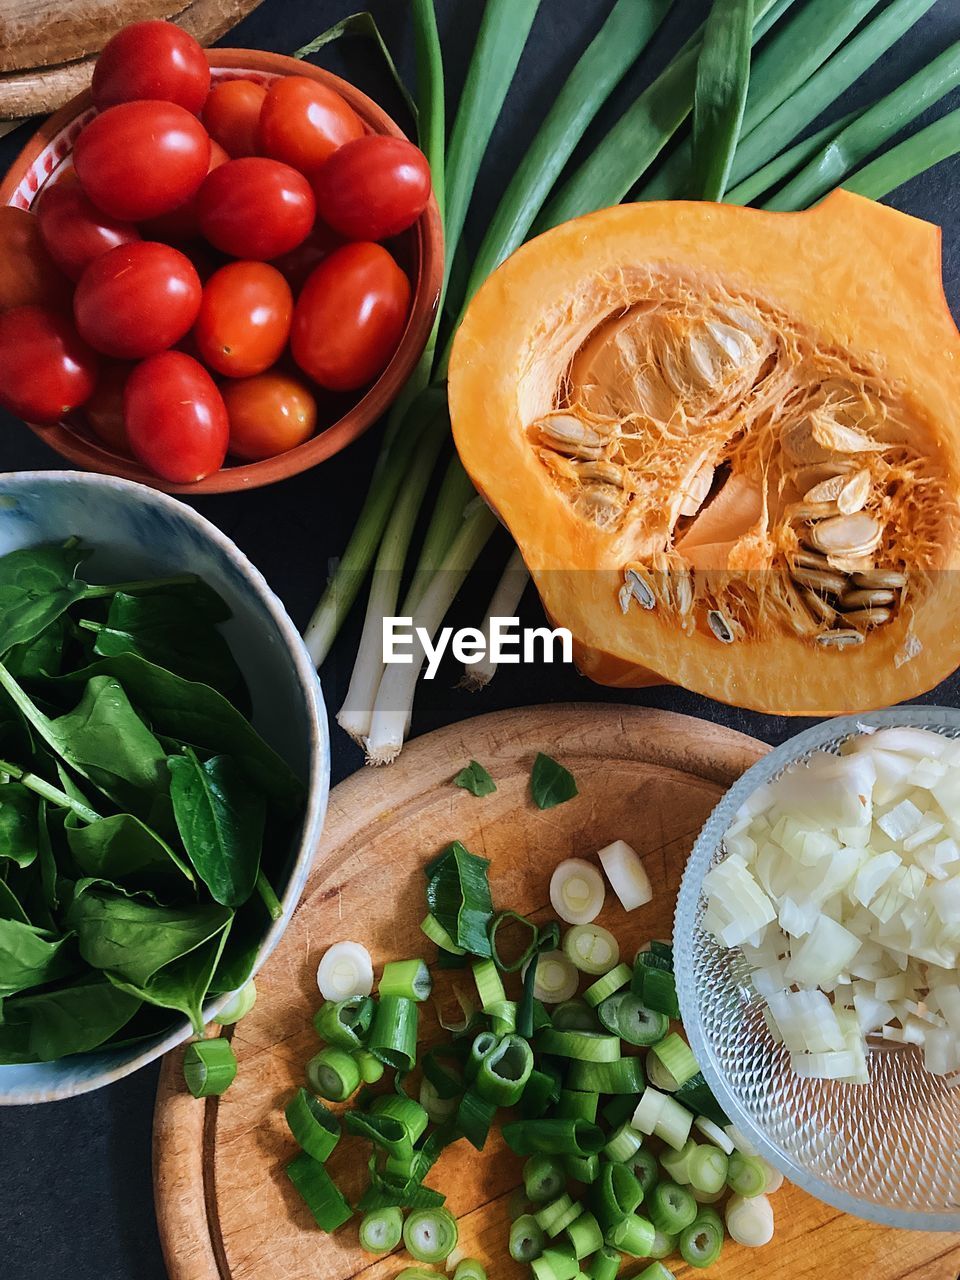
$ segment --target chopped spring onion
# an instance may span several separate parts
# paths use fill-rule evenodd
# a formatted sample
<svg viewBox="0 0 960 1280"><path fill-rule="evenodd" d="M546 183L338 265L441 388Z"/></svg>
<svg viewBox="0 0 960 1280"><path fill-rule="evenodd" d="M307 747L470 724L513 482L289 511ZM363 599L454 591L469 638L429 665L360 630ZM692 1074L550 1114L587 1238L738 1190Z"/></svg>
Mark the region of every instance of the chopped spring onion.
<svg viewBox="0 0 960 1280"><path fill-rule="evenodd" d="M630 1057L607 1063L589 1063L572 1059L566 1082L568 1088L609 1095L624 1094L639 1095L645 1084L643 1068L640 1058Z"/></svg>
<svg viewBox="0 0 960 1280"><path fill-rule="evenodd" d="M488 928L494 916L488 876L489 861L471 853L460 841L454 841L427 865L427 901L431 914L438 920L454 943L471 954L483 958L491 956ZM385 685L393 671L406 671L415 669L395 665L388 670Z"/></svg>
<svg viewBox="0 0 960 1280"><path fill-rule="evenodd" d="M706 1117L701 1115L696 1117L694 1121L694 1127L706 1138L728 1156L734 1152L735 1145L722 1128Z"/></svg>
<svg viewBox="0 0 960 1280"><path fill-rule="evenodd" d="M690 1182L695 1190L712 1194L721 1191L726 1183L728 1175L728 1158L720 1149L707 1145L697 1145L690 1159L689 1167Z"/></svg>
<svg viewBox="0 0 960 1280"><path fill-rule="evenodd" d="M388 1207L383 1209L371 1211L364 1216L359 1227L359 1242L362 1249L367 1252L377 1254L387 1253L396 1248L401 1241L403 1226L403 1216L400 1207Z"/></svg>
<svg viewBox="0 0 960 1280"><path fill-rule="evenodd" d="M621 1263L621 1255L615 1250L605 1245L594 1255L586 1274L592 1280L616 1280Z"/></svg>
<svg viewBox="0 0 960 1280"><path fill-rule="evenodd" d="M492 1006L498 1005L506 1002L506 994L496 965L492 958L474 961L472 967L475 981L482 1008L485 1013L489 1013Z"/></svg>
<svg viewBox="0 0 960 1280"><path fill-rule="evenodd" d="M593 1154L585 1157L569 1156L564 1158L564 1168L569 1178L585 1185L590 1185L596 1181L600 1173L601 1163L599 1155Z"/></svg>
<svg viewBox="0 0 960 1280"><path fill-rule="evenodd" d="M676 1079L672 1074L663 1064L661 1060L649 1054L645 1062L646 1073L650 1083L663 1092L670 1093L676 1092L680 1087Z"/></svg>
<svg viewBox="0 0 960 1280"><path fill-rule="evenodd" d="M413 1211L404 1222L402 1231L404 1246L413 1258L420 1262L435 1263L446 1259L456 1246L458 1239L457 1221L447 1209L443 1207Z"/></svg>
<svg viewBox="0 0 960 1280"><path fill-rule="evenodd" d="M736 1243L749 1247L762 1247L772 1240L774 1232L774 1216L772 1206L764 1194L747 1199L735 1194L729 1200L725 1209L725 1218L727 1229L731 1237Z"/></svg>
<svg viewBox="0 0 960 1280"><path fill-rule="evenodd" d="M660 1260L668 1257L676 1251L679 1243L679 1237L667 1234L658 1230L655 1234L654 1241L647 1256L655 1260Z"/></svg>
<svg viewBox="0 0 960 1280"><path fill-rule="evenodd" d="M432 980L426 965L420 958L411 960L391 962L385 965L378 987L379 997L398 996L421 1003L430 996L432 988Z"/></svg>
<svg viewBox="0 0 960 1280"><path fill-rule="evenodd" d="M497 966L502 972L511 973L520 971L530 960L536 949L539 933L537 925L525 917L508 910L497 913L490 925L488 932L492 956ZM512 959L507 960L500 949L498 934L502 928L510 929L511 925L528 933L528 942Z"/></svg>
<svg viewBox="0 0 960 1280"><path fill-rule="evenodd" d="M427 1127L428 1118L424 1109L419 1103L408 1097L396 1094L389 1094L375 1099L372 1105L371 1111L380 1116L387 1116L397 1121L403 1128L411 1144L415 1144L423 1135Z"/></svg>
<svg viewBox="0 0 960 1280"><path fill-rule="evenodd" d="M607 973L619 963L620 949L615 937L608 931L594 924L573 925L564 936L562 946L564 953L573 964L582 972L597 976Z"/></svg>
<svg viewBox="0 0 960 1280"><path fill-rule="evenodd" d="M533 1214L523 1214L513 1222L509 1237L509 1252L511 1259L517 1262L528 1263L541 1256L546 1240L546 1235Z"/></svg>
<svg viewBox="0 0 960 1280"><path fill-rule="evenodd" d="M652 1191L646 1202L646 1207L656 1228L667 1234L679 1234L694 1222L698 1213L698 1206L689 1190L669 1181L662 1181Z"/></svg>
<svg viewBox="0 0 960 1280"><path fill-rule="evenodd" d="M728 1188L725 1186L721 1191L713 1193L702 1192L693 1187L692 1191L695 1199L700 1206L711 1206L716 1204L726 1196Z"/></svg>
<svg viewBox="0 0 960 1280"><path fill-rule="evenodd" d="M652 1136L666 1104L668 1100L667 1096L652 1087L648 1087L642 1095L635 1109L631 1124L642 1134Z"/></svg>
<svg viewBox="0 0 960 1280"><path fill-rule="evenodd" d="M592 1124L596 1123L597 1114L600 1096L596 1093L563 1089L557 1101L556 1110L558 1118L571 1119L579 1119Z"/></svg>
<svg viewBox="0 0 960 1280"><path fill-rule="evenodd" d="M334 1047L328 1047L316 1055L308 1062L306 1070L307 1080L312 1091L320 1097L329 1101L342 1102L346 1100L360 1087L360 1070L354 1057L345 1050Z"/></svg>
<svg viewBox="0 0 960 1280"><path fill-rule="evenodd" d="M410 1162L413 1158L411 1141L405 1127L395 1117L378 1115L357 1110L349 1110L344 1117L344 1123L348 1132L369 1140L384 1151L392 1162L387 1172L392 1176L399 1176L404 1182L409 1178Z"/></svg>
<svg viewBox="0 0 960 1280"><path fill-rule="evenodd" d="M580 998L558 1004L553 1011L551 1019L553 1028L563 1031L571 1030L597 1032L599 1028L596 1013Z"/></svg>
<svg viewBox="0 0 960 1280"><path fill-rule="evenodd" d="M535 1068L528 1082L521 1100L521 1111L527 1118L540 1118L551 1105L557 1101L561 1090L560 1072L544 1061L541 1069Z"/></svg>
<svg viewBox="0 0 960 1280"><path fill-rule="evenodd" d="M323 1163L327 1160L339 1141L341 1129L339 1120L316 1099L301 1087L285 1108L285 1116L292 1135L302 1149L317 1162Z"/></svg>
<svg viewBox="0 0 960 1280"><path fill-rule="evenodd" d="M485 1058L497 1048L498 1038L491 1030L480 1032L473 1041L465 1067L465 1077L470 1084L475 1081Z"/></svg>
<svg viewBox="0 0 960 1280"><path fill-rule="evenodd" d="M379 1002L370 1033L367 1046L370 1052L387 1066L402 1072L410 1071L415 1064L418 1023L418 1004L412 1000L399 996L383 996Z"/></svg>
<svg viewBox="0 0 960 1280"><path fill-rule="evenodd" d="M188 1089L194 1098L201 1098L222 1095L230 1086L237 1075L237 1061L229 1040L221 1037L191 1042L185 1050L183 1061L183 1076Z"/></svg>
<svg viewBox="0 0 960 1280"><path fill-rule="evenodd" d="M777 1192L783 1185L785 1180L783 1173L761 1157L758 1157L765 1171L766 1177L766 1182L764 1190L764 1194L768 1195Z"/></svg>
<svg viewBox="0 0 960 1280"><path fill-rule="evenodd" d="M542 1255L530 1265L535 1280L575 1280L579 1273L579 1262L571 1246L566 1244L545 1249Z"/></svg>
<svg viewBox="0 0 960 1280"><path fill-rule="evenodd" d="M422 1062L424 1078L428 1080L436 1091L438 1097L442 1099L458 1098L464 1091L463 1063L461 1054L452 1049L448 1049L438 1046L428 1051L424 1056Z"/></svg>
<svg viewBox="0 0 960 1280"><path fill-rule="evenodd" d="M583 1208L578 1202L574 1202L566 1192L554 1200L542 1206L534 1215L537 1222L543 1232L550 1238L556 1237L581 1215Z"/></svg>
<svg viewBox="0 0 960 1280"><path fill-rule="evenodd" d="M484 1056L480 1063L475 1085L476 1091L481 1097L497 1106L509 1107L518 1104L535 1065L533 1051L526 1039L514 1034L502 1038L491 1051Z"/></svg>
<svg viewBox="0 0 960 1280"><path fill-rule="evenodd" d="M216 1020L219 1025L232 1025L239 1021L251 1011L255 1004L257 996L256 988L252 978L238 991L234 993L225 1005L221 1008L216 1016Z"/></svg>
<svg viewBox="0 0 960 1280"><path fill-rule="evenodd" d="M644 1199L659 1180L660 1174L656 1157L649 1149L642 1147L627 1160L626 1164L640 1184Z"/></svg>
<svg viewBox="0 0 960 1280"><path fill-rule="evenodd" d="M677 1102L674 1097L667 1095L664 1100L653 1134L675 1150L680 1150L689 1138L693 1122L693 1114Z"/></svg>
<svg viewBox="0 0 960 1280"><path fill-rule="evenodd" d="M570 1059L591 1062L613 1062L621 1057L620 1041L616 1036L608 1035L595 1031L559 1030L555 1028L545 1028L537 1034L536 1045L539 1052Z"/></svg>
<svg viewBox="0 0 960 1280"><path fill-rule="evenodd" d="M496 1105L483 1099L472 1089L466 1092L460 1102L457 1112L455 1124L456 1131L464 1137L478 1150L482 1150L486 1142L496 1111Z"/></svg>
<svg viewBox="0 0 960 1280"><path fill-rule="evenodd" d="M744 1155L736 1150L729 1158L727 1185L740 1197L751 1198L763 1194L766 1184L766 1170L758 1157Z"/></svg>
<svg viewBox="0 0 960 1280"><path fill-rule="evenodd" d="M564 1171L560 1160L556 1157L544 1154L535 1154L528 1159L523 1168L523 1180L527 1198L535 1204L542 1204L555 1199L563 1190L565 1183Z"/></svg>
<svg viewBox="0 0 960 1280"><path fill-rule="evenodd" d="M671 1033L651 1048L650 1054L659 1061L676 1082L678 1088L699 1073L699 1067L693 1054L686 1042L677 1033Z"/></svg>
<svg viewBox="0 0 960 1280"><path fill-rule="evenodd" d="M653 1045L665 1037L669 1028L669 1019L666 1015L646 1008L638 997L631 992L619 992L604 1000L596 1010L602 1026L628 1044L641 1047ZM648 1057L647 1063L648 1075L652 1064ZM658 1089L664 1087L653 1080Z"/></svg>
<svg viewBox="0 0 960 1280"><path fill-rule="evenodd" d="M355 996L337 1002L327 1001L314 1016L313 1025L320 1039L332 1046L349 1050L355 1050L361 1047L371 1027L376 1005L371 997Z"/></svg>
<svg viewBox="0 0 960 1280"><path fill-rule="evenodd" d="M600 1175L593 1188L592 1201L595 1214L602 1227L607 1230L633 1213L643 1200L643 1191L638 1180L626 1165L618 1163L603 1164Z"/></svg>
<svg viewBox="0 0 960 1280"><path fill-rule="evenodd" d="M642 1142L642 1136L628 1123L624 1122L612 1134L604 1148L604 1155L611 1161L615 1163L626 1163L639 1150Z"/></svg>
<svg viewBox="0 0 960 1280"><path fill-rule="evenodd" d="M425 917L420 926L422 932L442 950L452 955L461 956L466 954L465 949L457 945L443 926L432 913Z"/></svg>
<svg viewBox="0 0 960 1280"><path fill-rule="evenodd" d="M637 853L624 841L618 840L600 850L598 856L608 880L625 910L630 911L651 902L653 893L649 878Z"/></svg>
<svg viewBox="0 0 960 1280"><path fill-rule="evenodd" d="M436 1280L436 1272L427 1268L417 1267L408 1267L401 1270L397 1275L395 1280Z"/></svg>
<svg viewBox="0 0 960 1280"><path fill-rule="evenodd" d="M299 1156L286 1166L285 1173L300 1195L318 1226L326 1232L332 1232L351 1218L352 1210L323 1165L304 1153Z"/></svg>
<svg viewBox="0 0 960 1280"><path fill-rule="evenodd" d="M353 1056L360 1072L361 1081L365 1084L375 1084L383 1077L385 1069L384 1064L366 1049L354 1050Z"/></svg>
<svg viewBox="0 0 960 1280"><path fill-rule="evenodd" d="M652 1265L646 1268L635 1276L632 1280L675 1280L673 1273L668 1270L660 1261L654 1261Z"/></svg>
<svg viewBox="0 0 960 1280"><path fill-rule="evenodd" d="M656 1229L649 1219L636 1215L630 1215L607 1230L606 1239L608 1244L632 1257L642 1257L649 1256L649 1250L656 1238Z"/></svg>
<svg viewBox="0 0 960 1280"><path fill-rule="evenodd" d="M564 922L573 925L583 925L591 923L599 914L604 904L605 890L602 876L594 865L582 859L575 858L562 861L553 872L549 885L550 901L554 911Z"/></svg>
<svg viewBox="0 0 960 1280"><path fill-rule="evenodd" d="M636 1104L635 1100L625 1095L617 1095L610 1098L604 1105L601 1111L602 1118L611 1128L615 1128L622 1122L631 1118Z"/></svg>
<svg viewBox="0 0 960 1280"><path fill-rule="evenodd" d="M603 1148L605 1141L601 1128L585 1121L574 1119L537 1119L509 1123L503 1127L502 1134L505 1142L515 1154L525 1156L535 1154L587 1156L597 1153Z"/></svg>
<svg viewBox="0 0 960 1280"><path fill-rule="evenodd" d="M570 1000L576 994L579 983L578 972L563 952L554 950L541 954L537 961L536 974L533 991L534 998L546 1004L555 1004ZM522 972L525 977L528 969L533 962L532 958L523 968Z"/></svg>
<svg viewBox="0 0 960 1280"><path fill-rule="evenodd" d="M679 1185L687 1186L691 1184L690 1166L692 1158L697 1149L697 1144L690 1138L679 1151L666 1151L661 1156L661 1164L668 1177Z"/></svg>
<svg viewBox="0 0 960 1280"><path fill-rule="evenodd" d="M419 1100L421 1105L432 1122L439 1125L445 1124L455 1116L459 1105L458 1097L441 1097L432 1081L424 1075L420 1085Z"/></svg>
<svg viewBox="0 0 960 1280"><path fill-rule="evenodd" d="M698 61L693 112L692 192L700 199L718 201L722 199L727 186L743 120L750 74L753 19L753 0L718 0L712 7L704 28L703 45Z"/></svg>
<svg viewBox="0 0 960 1280"><path fill-rule="evenodd" d="M346 941L330 946L321 959L317 972L317 985L324 1000L338 1002L355 996L369 996L373 989L374 974L372 960L366 948L355 942Z"/></svg>
<svg viewBox="0 0 960 1280"><path fill-rule="evenodd" d="M701 1210L694 1222L681 1233L679 1245L682 1258L690 1265L699 1269L707 1268L717 1261L721 1255L724 1238L724 1229L722 1221L717 1213L709 1210Z"/></svg>
<svg viewBox="0 0 960 1280"><path fill-rule="evenodd" d="M587 1004L594 1008L626 986L632 981L633 973L629 965L620 964L601 977L584 991L583 998Z"/></svg>
<svg viewBox="0 0 960 1280"><path fill-rule="evenodd" d="M517 1029L518 1011L517 1002L505 1000L490 1005L486 1012L490 1016L492 1032L500 1037L514 1033Z"/></svg>
<svg viewBox="0 0 960 1280"><path fill-rule="evenodd" d="M637 990L637 976L635 972L633 991L639 996L646 1007L654 1011L666 1014L669 1018L678 1019L680 1015L674 975L664 970L643 966L640 971L642 975L642 990Z"/></svg>
<svg viewBox="0 0 960 1280"><path fill-rule="evenodd" d="M456 1265L453 1280L487 1280L487 1271L479 1259L467 1257L460 1260Z"/></svg>
<svg viewBox="0 0 960 1280"><path fill-rule="evenodd" d="M699 1115L707 1117L715 1124L722 1127L728 1125L729 1121L714 1097L702 1074L699 1073L677 1091L677 1100Z"/></svg>

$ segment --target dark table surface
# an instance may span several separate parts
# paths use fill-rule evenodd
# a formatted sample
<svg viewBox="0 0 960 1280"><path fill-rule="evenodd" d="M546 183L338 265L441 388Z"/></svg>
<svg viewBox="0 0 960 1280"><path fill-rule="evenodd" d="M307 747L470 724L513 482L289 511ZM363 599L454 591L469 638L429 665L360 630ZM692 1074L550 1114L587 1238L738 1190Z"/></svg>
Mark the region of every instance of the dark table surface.
<svg viewBox="0 0 960 1280"><path fill-rule="evenodd" d="M0 1110L0 1279L17 1280L162 1280L165 1275L154 1218L150 1165L151 1116L158 1069L153 1066L101 1092L57 1104ZM376 431L319 469L274 488L196 501L196 507L228 533L265 573L299 626L304 626L327 576L329 562L341 552L360 505L379 438ZM565 667L505 667L481 696L457 689L458 671L448 665L419 692L413 729L415 734L501 707L571 700L621 700L706 717L775 743L804 725L732 709L671 687L620 693L597 688ZM467 234L473 241L581 47L612 6L612 0L544 0L484 166ZM266 0L224 43L290 53L359 5L346 0ZM878 98L960 37L960 2L941 0L851 94L838 111ZM960 164L954 160L896 192L891 204L944 226L944 284L956 317L960 314ZM600 123L611 120L704 16L707 0L676 0L671 17ZM448 93L460 86L481 10L478 0L436 0L446 58ZM402 119L403 109L368 43L355 41L324 51L322 64L352 79ZM0 470L57 468L62 462L28 431L0 412ZM345 694L359 626L348 626L321 673L328 706L334 712ZM411 77L412 51L404 0L374 0L373 8L405 74ZM361 765L360 752L333 726L333 782L337 783ZM467 587L454 612L466 622L477 622L496 573ZM0 142L0 170L10 163L29 132L28 126ZM957 704L960 683L955 677L930 695L929 701ZM507 555L506 536L500 534L487 559L498 569ZM522 612L534 620L539 608L529 592Z"/></svg>

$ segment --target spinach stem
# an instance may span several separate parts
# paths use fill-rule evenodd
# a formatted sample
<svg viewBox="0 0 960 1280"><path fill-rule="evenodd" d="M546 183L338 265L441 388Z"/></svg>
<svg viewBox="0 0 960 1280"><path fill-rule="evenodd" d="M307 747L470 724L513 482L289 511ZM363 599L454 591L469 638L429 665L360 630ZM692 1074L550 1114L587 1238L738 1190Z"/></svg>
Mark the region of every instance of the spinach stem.
<svg viewBox="0 0 960 1280"><path fill-rule="evenodd" d="M279 920L283 913L283 908L272 887L261 869L258 873L256 884L256 889L273 921Z"/></svg>
<svg viewBox="0 0 960 1280"><path fill-rule="evenodd" d="M111 584L90 584L84 594L85 599L96 599L108 597L120 592L130 594L145 590L155 591L177 586L198 584L201 580L194 574L178 574L163 578L143 579Z"/></svg>
<svg viewBox="0 0 960 1280"><path fill-rule="evenodd" d="M86 822L90 823L100 821L100 815L94 810L36 775L22 769L13 763L0 759L0 773L8 775L28 789L59 807L70 809Z"/></svg>

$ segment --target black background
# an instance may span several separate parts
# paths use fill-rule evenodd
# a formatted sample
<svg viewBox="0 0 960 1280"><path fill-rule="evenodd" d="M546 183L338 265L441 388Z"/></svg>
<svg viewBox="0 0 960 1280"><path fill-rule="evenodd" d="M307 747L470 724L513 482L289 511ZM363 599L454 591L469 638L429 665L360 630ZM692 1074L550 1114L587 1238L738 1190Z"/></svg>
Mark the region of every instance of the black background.
<svg viewBox="0 0 960 1280"><path fill-rule="evenodd" d="M150 1166L151 1115L158 1068L153 1067L100 1092L62 1103L0 1110L0 1277L4 1280L162 1280L165 1275L154 1219ZM341 552L362 500L380 434L376 431L319 469L273 488L200 500L193 505L227 532L256 563L283 599L298 626L304 627L325 580L330 559ZM492 140L467 227L468 239L475 243L496 200L580 51L612 6L613 0L543 0L517 78ZM501 707L575 699L617 700L667 708L713 719L776 743L803 724L730 709L672 687L624 693L598 689L566 667L505 667L481 696L457 689L458 671L448 665L418 692L414 734ZM335 21L362 6L349 0L267 0L222 43L291 53ZM846 98L837 113L885 94L960 36L960 2L941 0ZM944 227L944 278L955 317L960 317L960 162L952 161L899 190L889 202ZM670 17L597 126L603 129L706 14L708 0L676 0ZM477 0L435 0L446 62L448 98L454 106L483 5ZM402 120L404 111L370 44L353 40L322 51L321 63L359 84ZM23 427L0 411L0 470L57 468L62 461ZM499 533L486 554L491 573L474 576L454 612L464 624L478 622L507 551L507 536ZM375 0L371 5L406 77L412 82L412 47L404 0ZM349 625L321 673L328 707L335 713L345 692L360 626ZM360 766L360 753L333 725L333 783ZM0 169L10 163L29 133L26 127L0 142ZM956 676L928 697L932 702L956 704L960 685ZM535 620L540 610L529 592L522 611Z"/></svg>

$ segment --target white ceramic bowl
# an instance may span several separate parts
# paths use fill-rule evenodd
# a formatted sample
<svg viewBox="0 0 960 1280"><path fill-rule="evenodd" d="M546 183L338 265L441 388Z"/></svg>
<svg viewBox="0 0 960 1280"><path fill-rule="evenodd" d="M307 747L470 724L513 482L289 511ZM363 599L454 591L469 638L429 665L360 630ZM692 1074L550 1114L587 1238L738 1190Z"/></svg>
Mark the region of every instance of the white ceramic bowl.
<svg viewBox="0 0 960 1280"><path fill-rule="evenodd" d="M330 765L327 720L317 675L295 626L261 574L224 534L190 508L158 491L124 480L87 473L50 471L0 474L0 556L21 547L61 541L74 534L95 550L83 573L107 582L184 571L196 573L222 595L234 615L222 628L250 688L254 726L302 778L307 786L307 802L301 832L282 881L276 887L284 912L264 936L256 961L258 968L276 946L300 899L323 825L328 794ZM104 1086L142 1067L189 1037L191 1025L182 1017L166 1035L126 1048L90 1052L50 1063L0 1066L0 1106L63 1099ZM205 1005L204 1016L211 1019L228 997L221 997Z"/></svg>

